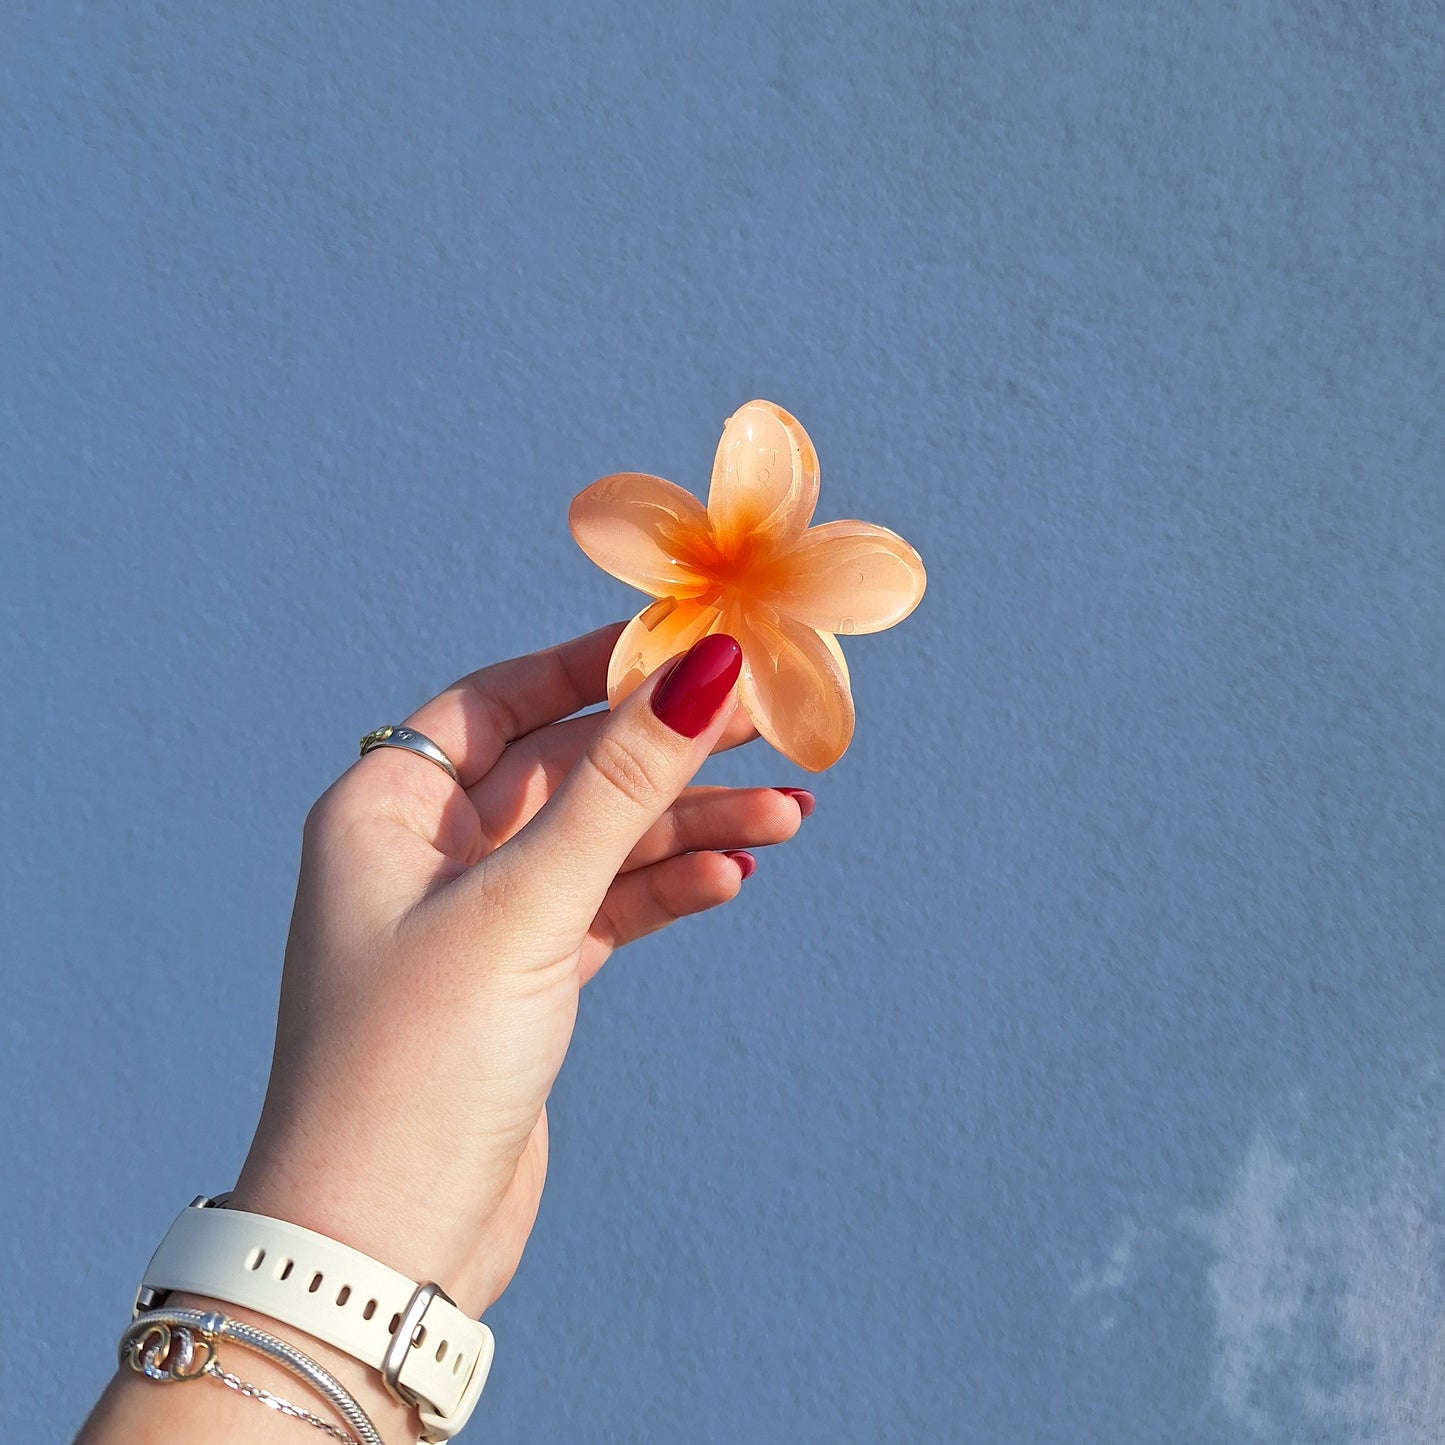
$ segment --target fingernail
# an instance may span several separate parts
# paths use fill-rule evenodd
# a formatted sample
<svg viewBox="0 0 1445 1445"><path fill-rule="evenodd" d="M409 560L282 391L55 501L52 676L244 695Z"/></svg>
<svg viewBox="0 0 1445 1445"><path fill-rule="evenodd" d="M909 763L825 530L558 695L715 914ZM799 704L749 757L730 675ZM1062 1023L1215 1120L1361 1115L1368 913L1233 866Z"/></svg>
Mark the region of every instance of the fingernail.
<svg viewBox="0 0 1445 1445"><path fill-rule="evenodd" d="M784 786L773 789L794 799L799 806L802 818L806 819L813 813L816 807L816 798L810 791L802 788Z"/></svg>
<svg viewBox="0 0 1445 1445"><path fill-rule="evenodd" d="M742 658L740 646L734 638L725 634L712 634L700 640L678 661L652 695L651 706L656 716L672 730L687 738L696 738L711 722L730 693L739 676Z"/></svg>
<svg viewBox="0 0 1445 1445"><path fill-rule="evenodd" d="M726 851L724 855L735 862L738 866L743 880L749 878L756 871L756 859L750 852L739 850L735 851Z"/></svg>

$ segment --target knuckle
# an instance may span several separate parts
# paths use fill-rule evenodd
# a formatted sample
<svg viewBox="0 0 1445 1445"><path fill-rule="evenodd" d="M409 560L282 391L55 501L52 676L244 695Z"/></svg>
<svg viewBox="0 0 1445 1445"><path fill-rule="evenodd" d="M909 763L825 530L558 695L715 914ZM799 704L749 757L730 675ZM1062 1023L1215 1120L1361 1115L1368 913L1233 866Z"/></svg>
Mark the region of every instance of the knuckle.
<svg viewBox="0 0 1445 1445"><path fill-rule="evenodd" d="M324 845L344 831L360 810L360 786L352 773L348 772L338 779L313 803L306 816L303 827L303 846L312 848Z"/></svg>
<svg viewBox="0 0 1445 1445"><path fill-rule="evenodd" d="M319 843L335 830L338 810L338 783L329 788L313 803L306 816L303 827L303 843L312 846Z"/></svg>
<svg viewBox="0 0 1445 1445"><path fill-rule="evenodd" d="M660 760L648 754L646 750L603 730L592 740L588 750L589 761L598 773L630 802L645 809L652 806L666 793L666 779Z"/></svg>

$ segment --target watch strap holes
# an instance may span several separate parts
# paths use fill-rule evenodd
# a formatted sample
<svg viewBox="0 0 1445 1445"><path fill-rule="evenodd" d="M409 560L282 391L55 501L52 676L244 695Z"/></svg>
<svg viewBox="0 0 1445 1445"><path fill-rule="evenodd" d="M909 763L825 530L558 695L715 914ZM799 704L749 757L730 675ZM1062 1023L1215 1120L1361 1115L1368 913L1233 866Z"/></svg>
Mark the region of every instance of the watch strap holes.
<svg viewBox="0 0 1445 1445"><path fill-rule="evenodd" d="M345 1306L351 1294L351 1287L343 1284L336 1298L336 1304L339 1308Z"/></svg>
<svg viewBox="0 0 1445 1445"><path fill-rule="evenodd" d="M266 1256L265 1248L257 1247L252 1249L245 1259L245 1268L250 1271L258 1271Z"/></svg>

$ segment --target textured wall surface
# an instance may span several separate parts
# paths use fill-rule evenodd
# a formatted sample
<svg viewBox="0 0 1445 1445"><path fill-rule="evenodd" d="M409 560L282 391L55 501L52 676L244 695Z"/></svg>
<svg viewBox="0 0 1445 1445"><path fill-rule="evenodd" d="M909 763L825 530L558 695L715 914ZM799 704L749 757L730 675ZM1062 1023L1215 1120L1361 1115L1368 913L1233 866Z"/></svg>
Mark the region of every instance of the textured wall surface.
<svg viewBox="0 0 1445 1445"><path fill-rule="evenodd" d="M498 1364L470 1439L521 1441L1428 1441L1445 1436L1445 572L1445 11L1433 3L956 3L91 5L19 0L0 17L0 625L4 1141L0 1436L34 1440L75 1427L105 1375L137 1274L177 1208L232 1178L259 1106L302 817L362 734L476 665L591 629L635 602L577 552L564 523L571 494L604 471L650 469L701 490L722 419L745 398L772 397L804 420L823 459L821 517L869 517L915 540L931 569L927 601L897 632L850 642L860 729L798 841L767 856L735 905L631 949L591 987L553 1106L553 1174L521 1273L493 1312ZM802 782L760 744L711 767L721 781Z"/></svg>

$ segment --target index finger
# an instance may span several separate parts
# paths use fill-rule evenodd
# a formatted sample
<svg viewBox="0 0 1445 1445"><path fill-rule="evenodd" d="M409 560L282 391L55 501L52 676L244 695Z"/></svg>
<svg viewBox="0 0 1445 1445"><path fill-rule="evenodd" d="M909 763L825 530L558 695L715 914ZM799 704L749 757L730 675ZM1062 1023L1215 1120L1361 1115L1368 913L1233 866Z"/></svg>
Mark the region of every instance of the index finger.
<svg viewBox="0 0 1445 1445"><path fill-rule="evenodd" d="M561 644L490 666L464 677L412 714L405 724L434 741L455 764L462 787L471 787L490 770L509 742L606 698L608 664L614 646L626 623L617 622Z"/></svg>

